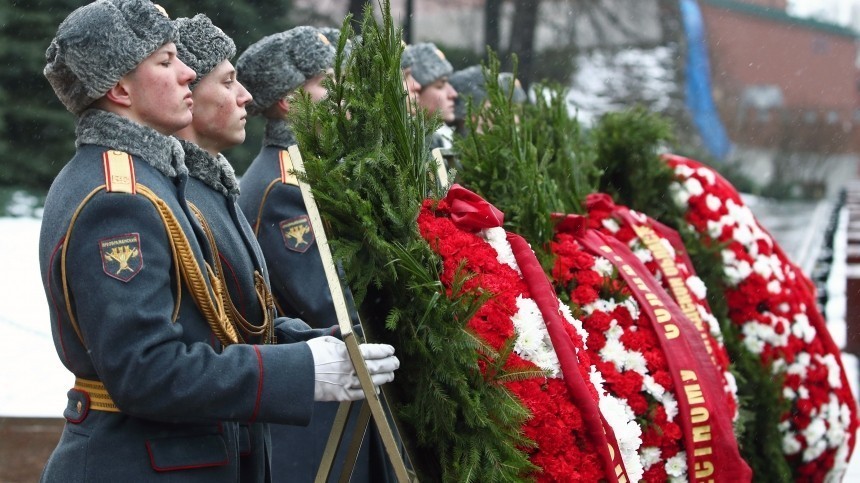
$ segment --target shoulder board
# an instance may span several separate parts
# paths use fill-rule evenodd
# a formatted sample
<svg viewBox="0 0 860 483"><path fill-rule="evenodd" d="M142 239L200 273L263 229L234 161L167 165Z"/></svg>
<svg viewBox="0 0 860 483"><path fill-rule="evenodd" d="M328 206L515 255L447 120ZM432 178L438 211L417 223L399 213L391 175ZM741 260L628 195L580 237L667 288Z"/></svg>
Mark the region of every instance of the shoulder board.
<svg viewBox="0 0 860 483"><path fill-rule="evenodd" d="M106 192L118 192L136 194L137 192L134 167L132 156L125 152L113 150L108 150L103 153L103 157Z"/></svg>
<svg viewBox="0 0 860 483"><path fill-rule="evenodd" d="M281 182L284 184L290 184L298 186L298 182L297 178L293 172L293 165L291 157L287 150L281 150L279 153L279 159L281 178Z"/></svg>

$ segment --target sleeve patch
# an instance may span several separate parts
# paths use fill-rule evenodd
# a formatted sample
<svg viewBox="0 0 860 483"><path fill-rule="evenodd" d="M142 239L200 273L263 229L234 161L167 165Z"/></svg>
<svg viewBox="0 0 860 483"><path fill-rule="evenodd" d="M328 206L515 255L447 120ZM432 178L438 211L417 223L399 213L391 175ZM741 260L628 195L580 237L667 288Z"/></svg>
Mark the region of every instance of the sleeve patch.
<svg viewBox="0 0 860 483"><path fill-rule="evenodd" d="M142 270L143 266L143 258L140 243L140 237L138 233L131 233L103 239L99 241L99 249L101 256L104 274L123 282L128 282Z"/></svg>
<svg viewBox="0 0 860 483"><path fill-rule="evenodd" d="M302 215L285 220L279 223L286 247L290 250L302 253L306 252L313 244L315 240L314 233L307 215Z"/></svg>

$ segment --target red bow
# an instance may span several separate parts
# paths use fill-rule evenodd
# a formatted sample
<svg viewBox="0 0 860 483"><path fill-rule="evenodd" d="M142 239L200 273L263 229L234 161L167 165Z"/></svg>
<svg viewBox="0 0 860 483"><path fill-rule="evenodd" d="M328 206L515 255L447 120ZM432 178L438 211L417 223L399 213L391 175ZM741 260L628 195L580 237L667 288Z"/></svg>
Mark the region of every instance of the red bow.
<svg viewBox="0 0 860 483"><path fill-rule="evenodd" d="M480 196L458 184L454 184L449 190L444 200L449 204L451 219L458 228L472 232L487 228L501 227L504 220L504 214Z"/></svg>

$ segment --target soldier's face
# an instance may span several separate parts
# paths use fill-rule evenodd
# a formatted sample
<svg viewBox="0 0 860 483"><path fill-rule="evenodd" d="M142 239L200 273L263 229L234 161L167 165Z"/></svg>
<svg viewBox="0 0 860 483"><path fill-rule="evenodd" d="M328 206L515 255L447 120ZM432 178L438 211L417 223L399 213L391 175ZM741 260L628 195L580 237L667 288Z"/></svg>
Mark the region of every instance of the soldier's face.
<svg viewBox="0 0 860 483"><path fill-rule="evenodd" d="M323 81L334 73L332 69L328 69L327 71L309 79L302 85L301 89L309 94L313 102L318 102L327 97L328 93L327 89L323 85Z"/></svg>
<svg viewBox="0 0 860 483"><path fill-rule="evenodd" d="M418 97L419 105L425 109L431 114L438 113L441 119L447 123L453 122L455 118L454 108L457 92L448 81L447 77L443 77L430 84L423 86Z"/></svg>
<svg viewBox="0 0 860 483"><path fill-rule="evenodd" d="M177 58L175 45L171 42L164 45L140 63L136 68L121 79L120 83L128 95L129 116L138 123L151 127L163 134L170 135L191 123L191 110L193 102L189 85L195 77L195 73Z"/></svg>
<svg viewBox="0 0 860 483"><path fill-rule="evenodd" d="M411 67L403 70L404 88L407 94L407 106L410 113L415 113L415 107L418 103L418 96L422 89L421 85L412 75Z"/></svg>
<svg viewBox="0 0 860 483"><path fill-rule="evenodd" d="M245 127L247 115L246 106L253 98L245 87L236 78L236 70L228 60L224 60L200 81L193 91L193 119L189 130L195 143L212 154L216 154L226 149L242 143L245 138Z"/></svg>

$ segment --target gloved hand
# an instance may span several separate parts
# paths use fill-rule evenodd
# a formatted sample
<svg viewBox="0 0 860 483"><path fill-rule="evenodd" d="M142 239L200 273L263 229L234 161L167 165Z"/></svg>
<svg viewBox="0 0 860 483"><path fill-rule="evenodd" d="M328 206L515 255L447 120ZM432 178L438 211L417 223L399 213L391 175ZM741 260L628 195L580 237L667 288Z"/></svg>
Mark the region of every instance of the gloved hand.
<svg viewBox="0 0 860 483"><path fill-rule="evenodd" d="M353 401L363 399L364 395L358 378L350 361L345 343L331 336L323 336L306 341L313 355L315 367L315 388L314 397L315 401ZM389 345L381 344L361 344L360 349L369 371L373 385L378 386L394 379L393 371L399 367L399 361L394 355L394 348Z"/></svg>

